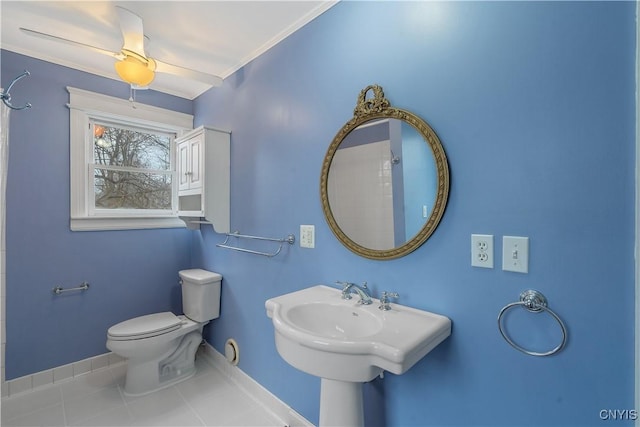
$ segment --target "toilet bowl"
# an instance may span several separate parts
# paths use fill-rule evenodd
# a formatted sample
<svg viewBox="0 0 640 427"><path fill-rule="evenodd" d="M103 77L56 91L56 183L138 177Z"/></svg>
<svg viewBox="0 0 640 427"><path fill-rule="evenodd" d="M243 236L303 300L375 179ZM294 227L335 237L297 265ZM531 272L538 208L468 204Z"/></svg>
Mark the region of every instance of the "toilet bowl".
<svg viewBox="0 0 640 427"><path fill-rule="evenodd" d="M211 320L219 317L221 275L200 269L180 270L183 299L183 308L185 315L176 315L170 312L155 313L130 319L110 327L107 333L107 349L127 359L127 367L124 391L125 395L136 396L143 395L172 385L189 378L195 374L195 353L202 340L202 329Z"/></svg>

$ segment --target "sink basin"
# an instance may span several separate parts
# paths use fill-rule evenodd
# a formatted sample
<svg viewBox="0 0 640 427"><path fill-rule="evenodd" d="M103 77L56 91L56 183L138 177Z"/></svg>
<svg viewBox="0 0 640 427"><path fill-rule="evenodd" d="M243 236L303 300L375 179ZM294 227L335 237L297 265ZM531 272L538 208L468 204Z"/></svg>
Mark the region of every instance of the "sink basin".
<svg viewBox="0 0 640 427"><path fill-rule="evenodd" d="M451 334L451 321L447 317L397 304L391 304L391 310L385 311L379 309L380 302L374 298L372 305L359 305L357 296L350 300L343 300L340 289L318 285L267 300L265 304L266 310L274 325L276 346L281 357L291 365L302 371L322 378L353 382L366 382L373 379L385 370L397 374L403 374L417 362Z"/></svg>
<svg viewBox="0 0 640 427"><path fill-rule="evenodd" d="M362 383L372 380L385 370L397 374L403 374L417 362L451 334L451 321L444 316L396 304L391 304L391 310L385 311L379 309L380 302L374 299L371 305L359 305L356 298L344 301L341 290L322 285L318 285L267 300L265 304L268 317L273 319L276 348L281 357L296 369L321 378L319 427L338 425L360 427L364 426Z"/></svg>
<svg viewBox="0 0 640 427"><path fill-rule="evenodd" d="M315 336L320 336L345 341L366 337L378 333L381 329L383 324L380 318L365 310L345 304L330 304L322 302L312 302L312 303L296 305L287 310L285 315L290 324Z"/></svg>

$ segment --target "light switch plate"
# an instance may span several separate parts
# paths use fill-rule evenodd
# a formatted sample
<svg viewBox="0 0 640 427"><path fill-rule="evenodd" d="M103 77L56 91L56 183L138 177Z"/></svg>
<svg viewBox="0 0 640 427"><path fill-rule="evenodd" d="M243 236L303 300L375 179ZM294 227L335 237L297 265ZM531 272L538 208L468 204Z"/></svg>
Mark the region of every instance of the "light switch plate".
<svg viewBox="0 0 640 427"><path fill-rule="evenodd" d="M503 270L521 273L528 273L529 251L529 241L528 237L507 236L503 236Z"/></svg>
<svg viewBox="0 0 640 427"><path fill-rule="evenodd" d="M305 248L315 248L315 225L300 225L300 247Z"/></svg>

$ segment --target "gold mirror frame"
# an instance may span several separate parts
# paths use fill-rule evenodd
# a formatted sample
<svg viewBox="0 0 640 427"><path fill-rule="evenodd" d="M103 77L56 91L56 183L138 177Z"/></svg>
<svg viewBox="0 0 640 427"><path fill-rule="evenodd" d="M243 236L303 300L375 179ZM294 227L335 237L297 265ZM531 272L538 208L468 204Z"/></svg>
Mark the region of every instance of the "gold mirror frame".
<svg viewBox="0 0 640 427"><path fill-rule="evenodd" d="M397 108L393 108L385 97L382 87L378 85L370 85L360 92L353 116L338 132L330 145L323 161L320 185L320 192L323 212L330 228L339 241L351 251L366 258L378 260L388 260L398 258L406 255L420 247L431 235L437 227L444 213L449 193L449 172L447 160L443 147L438 137L431 127L423 119L408 111ZM438 182L434 206L427 220L419 232L412 238L400 246L383 250L372 249L359 245L343 232L337 223L332 213L328 196L328 184L329 170L335 154L345 137L359 126L373 119L391 119L391 117L410 124L420 133L430 148L435 160ZM373 97L367 98L369 91L373 91Z"/></svg>

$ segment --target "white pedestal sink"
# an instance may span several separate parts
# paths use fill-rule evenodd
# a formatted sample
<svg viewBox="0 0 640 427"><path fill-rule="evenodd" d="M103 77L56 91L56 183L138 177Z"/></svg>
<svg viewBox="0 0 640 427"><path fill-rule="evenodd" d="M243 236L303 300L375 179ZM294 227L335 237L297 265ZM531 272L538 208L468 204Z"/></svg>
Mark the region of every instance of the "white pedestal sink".
<svg viewBox="0 0 640 427"><path fill-rule="evenodd" d="M320 426L336 425L363 426L362 384L373 379L385 370L399 375L404 373L451 334L451 321L447 317L393 303L389 311L379 310L379 300L374 300L372 305L360 305L354 300L342 300L342 291L323 285L318 285L267 300L265 304L268 317L273 319L276 347L282 358L295 368L321 378Z"/></svg>

